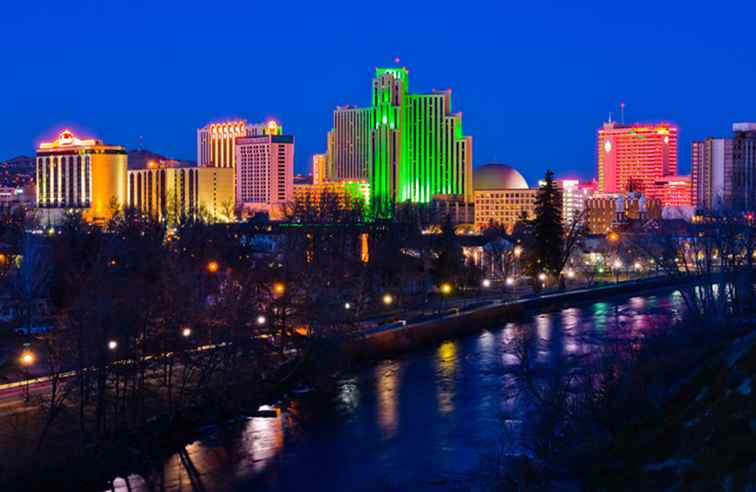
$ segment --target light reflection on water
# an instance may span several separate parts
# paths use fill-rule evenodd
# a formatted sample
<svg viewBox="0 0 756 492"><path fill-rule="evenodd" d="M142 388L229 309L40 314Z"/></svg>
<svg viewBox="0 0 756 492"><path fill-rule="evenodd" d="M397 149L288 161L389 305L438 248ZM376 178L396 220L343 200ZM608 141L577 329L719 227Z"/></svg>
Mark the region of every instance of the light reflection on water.
<svg viewBox="0 0 756 492"><path fill-rule="evenodd" d="M503 428L518 429L528 424L527 398L518 392L512 368L517 361L506 349L519 329L531 329L539 340L538 361L549 365L573 354L588 353L597 346L596 334L617 338L641 336L645 330L669 326L684 308L685 302L679 293L645 297L636 296L619 303L601 302L539 315L489 331L377 363L343 380L332 404L298 403L294 412L286 411L277 418L253 418L241 423L205 432L200 439L187 447L183 458L177 454L165 461L160 474L150 477L152 484L161 484L167 492L202 490L213 492L280 491L316 488L331 490L446 490L446 486L477 471L481 459L501 445ZM140 477L133 476L128 480L134 492L150 490ZM125 482L118 480L115 489L126 491Z"/></svg>

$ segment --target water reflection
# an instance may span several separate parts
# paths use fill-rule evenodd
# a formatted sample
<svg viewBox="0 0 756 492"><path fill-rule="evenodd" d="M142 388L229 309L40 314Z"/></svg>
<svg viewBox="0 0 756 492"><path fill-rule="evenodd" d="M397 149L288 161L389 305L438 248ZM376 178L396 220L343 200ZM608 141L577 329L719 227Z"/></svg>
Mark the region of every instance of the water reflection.
<svg viewBox="0 0 756 492"><path fill-rule="evenodd" d="M383 361L355 373L341 382L333 401L303 402L294 410L269 419L257 418L203 432L201 438L162 463L162 472L149 477L153 489L169 492L245 492L249 490L278 491L309 489L378 491L391 490L435 491L448 489L449 479L474 469L481 458L502 447L502 428L506 427L509 438L515 438L532 423L528 395L519 388L513 365L518 361L510 351L518 333L529 332L539 339L537 363L546 369L576 354L589 353L605 343L637 343L647 330L668 326L684 307L684 299L679 295L636 296L620 302L604 302L538 315L463 339L444 342L436 347L412 353L399 359ZM147 492L151 488L134 475L128 480L132 492ZM123 478L114 483L116 490L127 490Z"/></svg>
<svg viewBox="0 0 756 492"><path fill-rule="evenodd" d="M442 414L448 414L454 411L454 402L456 379L455 379L457 367L457 341L446 341L441 344L437 350L436 364L438 377L437 387L438 395L438 405L439 409Z"/></svg>
<svg viewBox="0 0 756 492"><path fill-rule="evenodd" d="M378 423L386 438L394 437L398 427L398 416L399 394L400 375L401 367L396 361L383 361L377 365L375 371L377 402Z"/></svg>

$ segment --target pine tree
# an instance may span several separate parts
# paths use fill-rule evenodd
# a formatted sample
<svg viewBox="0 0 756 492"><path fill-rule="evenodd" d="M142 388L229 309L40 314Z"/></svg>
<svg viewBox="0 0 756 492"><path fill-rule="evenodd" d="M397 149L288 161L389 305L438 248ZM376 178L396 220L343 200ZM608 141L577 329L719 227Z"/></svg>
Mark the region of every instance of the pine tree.
<svg viewBox="0 0 756 492"><path fill-rule="evenodd" d="M532 258L534 263L530 266L534 270L539 270L553 276L558 276L561 270L564 245L561 211L561 195L554 182L553 173L550 169L545 173L544 181L537 194L536 201L535 216L532 227L534 241Z"/></svg>

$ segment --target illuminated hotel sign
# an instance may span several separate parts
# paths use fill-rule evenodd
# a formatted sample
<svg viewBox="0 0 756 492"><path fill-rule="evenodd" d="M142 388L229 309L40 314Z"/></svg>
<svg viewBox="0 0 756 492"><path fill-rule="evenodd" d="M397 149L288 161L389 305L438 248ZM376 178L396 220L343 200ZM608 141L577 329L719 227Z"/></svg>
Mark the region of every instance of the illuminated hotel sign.
<svg viewBox="0 0 756 492"><path fill-rule="evenodd" d="M69 130L63 130L59 135L57 139L52 142L44 142L39 145L39 149L49 149L82 146L90 146L97 145L97 141L94 139L89 139L83 140L79 139Z"/></svg>

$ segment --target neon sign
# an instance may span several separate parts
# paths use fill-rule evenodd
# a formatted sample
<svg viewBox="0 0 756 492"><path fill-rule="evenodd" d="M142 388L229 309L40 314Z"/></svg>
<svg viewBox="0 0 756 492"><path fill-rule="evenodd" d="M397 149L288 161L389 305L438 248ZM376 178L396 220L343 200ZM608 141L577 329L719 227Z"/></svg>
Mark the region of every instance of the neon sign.
<svg viewBox="0 0 756 492"><path fill-rule="evenodd" d="M69 130L63 130L55 141L51 142L44 142L40 144L39 149L47 149L64 147L85 146L97 145L97 141L94 139L90 139L82 140L78 138Z"/></svg>

